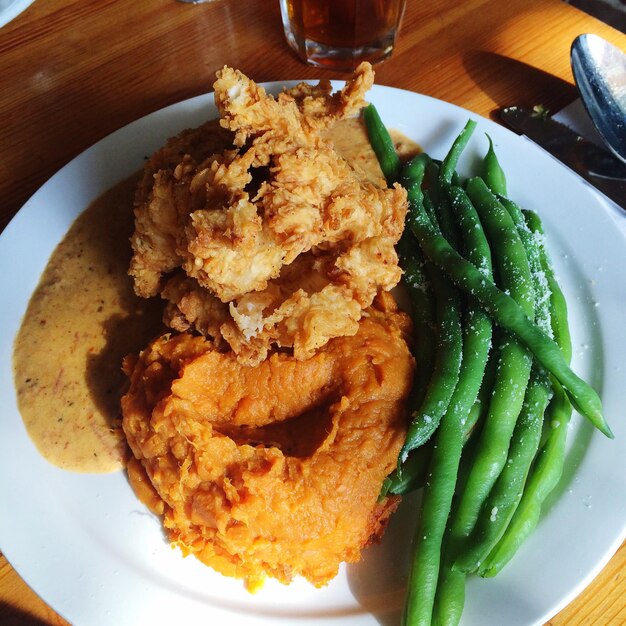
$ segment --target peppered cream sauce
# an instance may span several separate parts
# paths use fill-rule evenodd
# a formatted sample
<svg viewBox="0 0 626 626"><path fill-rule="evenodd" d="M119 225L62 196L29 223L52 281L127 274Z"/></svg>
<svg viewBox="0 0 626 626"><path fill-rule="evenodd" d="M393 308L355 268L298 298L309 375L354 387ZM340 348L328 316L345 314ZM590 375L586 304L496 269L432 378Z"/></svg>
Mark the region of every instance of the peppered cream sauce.
<svg viewBox="0 0 626 626"><path fill-rule="evenodd" d="M162 306L157 302L136 298L127 270L130 258L129 238L133 228L132 200L138 176L134 176L102 195L76 220L54 252L32 297L14 345L14 373L19 408L29 435L41 454L54 465L67 470L103 473L117 470L123 466L126 446L121 427L120 398L126 381L121 369L122 359L126 354L140 350L159 332Z"/></svg>

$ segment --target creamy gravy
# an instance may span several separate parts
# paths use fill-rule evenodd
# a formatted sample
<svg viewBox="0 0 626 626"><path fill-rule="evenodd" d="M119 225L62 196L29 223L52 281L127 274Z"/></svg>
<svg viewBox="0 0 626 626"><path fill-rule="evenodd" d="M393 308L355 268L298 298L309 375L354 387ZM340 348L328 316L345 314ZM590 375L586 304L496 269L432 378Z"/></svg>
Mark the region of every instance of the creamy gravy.
<svg viewBox="0 0 626 626"><path fill-rule="evenodd" d="M378 184L384 184L384 179L375 155L371 147L365 127L361 119L353 118L339 122L331 127L329 134L335 148L353 167L361 169L369 179ZM397 152L402 159L407 159L422 151L420 146L395 129L390 129L389 131Z"/></svg>
<svg viewBox="0 0 626 626"><path fill-rule="evenodd" d="M74 223L53 254L32 297L14 346L14 370L19 408L29 435L42 455L59 468L81 472L110 472L123 467L126 445L121 429L120 398L126 382L120 364L125 355L143 348L159 331L162 305L159 301L148 301L135 297L127 270L130 258L129 238L133 228L132 198L138 177L134 176L107 192L92 204Z"/></svg>
<svg viewBox="0 0 626 626"><path fill-rule="evenodd" d="M161 330L162 301L158 298L147 300L136 297L127 271L131 255L129 238L133 230L132 201L139 175L135 175L104 194L79 216L54 252L32 297L14 346L14 370L19 408L29 435L40 452L49 462L61 468L79 472L104 473L120 469L124 464L126 445L121 427L120 400L127 381L120 367L124 356L142 350ZM374 181L383 183L382 175L361 120L347 120L334 126L331 137L339 153ZM399 133L391 131L398 152L405 157L419 152L419 147Z"/></svg>

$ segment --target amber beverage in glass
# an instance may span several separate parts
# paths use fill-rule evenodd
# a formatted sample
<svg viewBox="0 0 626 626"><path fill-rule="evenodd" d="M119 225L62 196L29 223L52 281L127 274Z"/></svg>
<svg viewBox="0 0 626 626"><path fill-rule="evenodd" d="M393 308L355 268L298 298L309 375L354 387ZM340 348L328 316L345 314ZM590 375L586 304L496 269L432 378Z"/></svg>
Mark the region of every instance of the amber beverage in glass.
<svg viewBox="0 0 626 626"><path fill-rule="evenodd" d="M404 10L405 0L280 0L282 17L286 37L289 44L301 58L310 64L340 70L352 70L362 61L366 60L375 63L387 58L392 52Z"/></svg>

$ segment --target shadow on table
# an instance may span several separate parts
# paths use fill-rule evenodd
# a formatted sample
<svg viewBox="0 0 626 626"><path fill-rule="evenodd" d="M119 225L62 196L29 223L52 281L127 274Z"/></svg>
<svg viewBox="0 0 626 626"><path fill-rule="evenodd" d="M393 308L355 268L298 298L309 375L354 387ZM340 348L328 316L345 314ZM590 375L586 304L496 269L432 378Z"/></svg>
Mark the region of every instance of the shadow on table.
<svg viewBox="0 0 626 626"><path fill-rule="evenodd" d="M570 4L623 32L626 33L626 3L622 0L566 0Z"/></svg>
<svg viewBox="0 0 626 626"><path fill-rule="evenodd" d="M498 108L515 105L530 108L536 105L544 105L551 113L555 113L579 97L575 85L538 68L518 60L494 53L481 50L473 50L464 54L463 61L464 68L480 89L496 103ZM526 86L523 101L510 102L509 94L519 91L515 86L521 82ZM498 78L497 82L493 80L494 68ZM498 113L494 111L491 115L496 118Z"/></svg>
<svg viewBox="0 0 626 626"><path fill-rule="evenodd" d="M0 602L0 623L4 626L46 626L47 623L31 615L4 602Z"/></svg>

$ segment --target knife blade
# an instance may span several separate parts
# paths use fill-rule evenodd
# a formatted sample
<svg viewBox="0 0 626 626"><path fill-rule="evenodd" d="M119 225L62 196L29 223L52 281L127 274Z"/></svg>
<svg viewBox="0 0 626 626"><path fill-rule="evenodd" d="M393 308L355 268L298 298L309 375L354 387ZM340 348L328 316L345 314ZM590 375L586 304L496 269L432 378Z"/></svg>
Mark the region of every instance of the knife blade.
<svg viewBox="0 0 626 626"><path fill-rule="evenodd" d="M504 123L513 130L524 135L548 152L625 210L626 210L626 165L607 151L582 137L568 127L535 111L518 107L508 107L500 110L500 116Z"/></svg>

